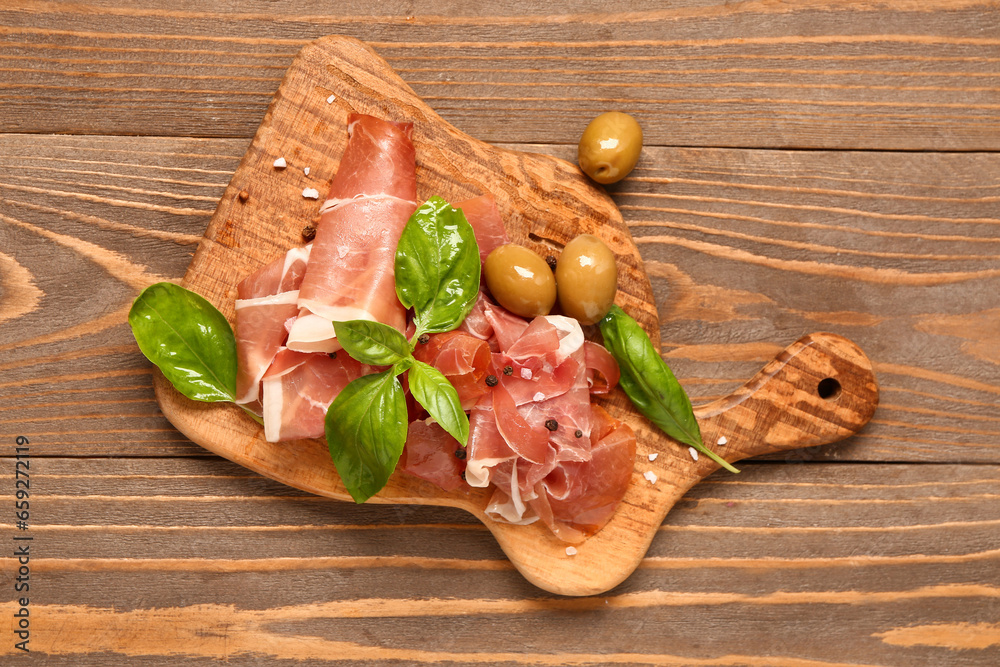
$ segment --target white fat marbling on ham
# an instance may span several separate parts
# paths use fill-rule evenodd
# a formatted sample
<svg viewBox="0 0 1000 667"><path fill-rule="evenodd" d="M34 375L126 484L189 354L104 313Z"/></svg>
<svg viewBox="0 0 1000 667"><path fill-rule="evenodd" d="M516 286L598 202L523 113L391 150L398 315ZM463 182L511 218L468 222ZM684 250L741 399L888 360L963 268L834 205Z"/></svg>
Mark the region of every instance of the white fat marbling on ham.
<svg viewBox="0 0 1000 667"><path fill-rule="evenodd" d="M415 202L390 195L357 194L352 197L346 198L329 197L320 208L320 215L335 210L343 206L355 204L364 201L372 201L379 200L413 205Z"/></svg>
<svg viewBox="0 0 1000 667"><path fill-rule="evenodd" d="M513 461L510 466L509 479L502 487L498 487L484 511L486 515L495 520L518 525L528 525L539 520L539 516L529 508L525 502L526 498L522 497L521 486L519 482L517 461Z"/></svg>
<svg viewBox="0 0 1000 667"><path fill-rule="evenodd" d="M246 299L238 299L235 303L235 310L238 311L247 308L252 308L261 306L278 305L293 305L297 304L298 296L298 290L295 290L269 296Z"/></svg>
<svg viewBox="0 0 1000 667"><path fill-rule="evenodd" d="M287 337L286 322L298 312L298 292L311 251L311 245L300 248L294 248L241 281L237 288L238 299L235 304L235 329L238 364L236 402L259 414L261 410L260 399L260 381Z"/></svg>

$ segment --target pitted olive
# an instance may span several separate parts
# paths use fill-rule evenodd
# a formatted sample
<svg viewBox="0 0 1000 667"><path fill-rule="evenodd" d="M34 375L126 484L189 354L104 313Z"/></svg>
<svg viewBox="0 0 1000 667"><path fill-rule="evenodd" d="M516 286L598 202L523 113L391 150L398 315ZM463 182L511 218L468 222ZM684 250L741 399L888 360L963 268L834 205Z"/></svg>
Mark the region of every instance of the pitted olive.
<svg viewBox="0 0 1000 667"><path fill-rule="evenodd" d="M578 320L582 324L594 324L601 320L613 304L617 288L617 267L614 255L600 239L590 234L582 234L570 241L565 247L557 262L556 275L559 302L563 313Z"/></svg>
<svg viewBox="0 0 1000 667"><path fill-rule="evenodd" d="M642 130L637 121L630 115L620 112L606 112L593 119L584 131L578 146L578 161L582 170L595 181L602 184L609 184L621 180L631 172L637 163L642 146L643 136Z"/></svg>
<svg viewBox="0 0 1000 667"><path fill-rule="evenodd" d="M554 305L556 298L556 285L551 268L540 256L527 248L514 244L507 244L494 249L487 257L483 273L487 287L499 304L511 312L522 317L529 318L548 314Z"/></svg>

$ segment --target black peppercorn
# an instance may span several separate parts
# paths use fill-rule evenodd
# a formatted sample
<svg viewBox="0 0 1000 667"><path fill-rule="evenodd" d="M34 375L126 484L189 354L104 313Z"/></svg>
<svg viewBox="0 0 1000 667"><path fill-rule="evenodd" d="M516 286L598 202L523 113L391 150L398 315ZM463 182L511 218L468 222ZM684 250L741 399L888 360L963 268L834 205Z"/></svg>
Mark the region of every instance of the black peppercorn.
<svg viewBox="0 0 1000 667"><path fill-rule="evenodd" d="M337 357L337 352L335 351L333 352L328 353L329 358L334 359L338 358Z"/></svg>
<svg viewBox="0 0 1000 667"><path fill-rule="evenodd" d="M552 255L548 255L545 259L546 262L549 266L551 270L555 271L557 265L557 261L556 257Z"/></svg>
<svg viewBox="0 0 1000 667"><path fill-rule="evenodd" d="M554 419L548 419L545 423L545 428L550 431L554 431L558 429L558 422Z"/></svg>
<svg viewBox="0 0 1000 667"><path fill-rule="evenodd" d="M458 448L454 453L455 457L461 460L466 458L467 454L465 449L463 448Z"/></svg>
<svg viewBox="0 0 1000 667"><path fill-rule="evenodd" d="M577 429L575 432L575 437L577 438L581 438L583 437L583 433L581 430Z"/></svg>
<svg viewBox="0 0 1000 667"><path fill-rule="evenodd" d="M499 382L498 378L494 375L491 374L486 376L485 383L486 381L487 386L491 387L495 387Z"/></svg>
<svg viewBox="0 0 1000 667"><path fill-rule="evenodd" d="M421 345L426 344L428 343L430 338L428 334L425 333L418 337L418 343L423 344Z"/></svg>
<svg viewBox="0 0 1000 667"><path fill-rule="evenodd" d="M309 241L313 240L316 235L316 228L313 224L309 224L302 229L301 234L304 240Z"/></svg>
<svg viewBox="0 0 1000 667"><path fill-rule="evenodd" d="M504 375L508 376L512 376L513 374L513 370L512 366L508 365L504 367L503 371Z"/></svg>

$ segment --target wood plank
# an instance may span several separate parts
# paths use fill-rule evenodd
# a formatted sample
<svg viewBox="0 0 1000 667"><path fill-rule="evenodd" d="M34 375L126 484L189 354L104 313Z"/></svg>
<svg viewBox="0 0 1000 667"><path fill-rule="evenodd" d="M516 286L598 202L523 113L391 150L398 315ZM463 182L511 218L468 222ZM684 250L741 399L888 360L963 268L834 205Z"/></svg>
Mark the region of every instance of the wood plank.
<svg viewBox="0 0 1000 667"><path fill-rule="evenodd" d="M883 400L873 422L858 436L835 446L786 454L787 459L1000 462L996 408L1000 386L1000 351L997 347L997 214L1000 156L989 154L936 154L667 149L647 149L634 178L611 190L637 242L653 281L666 357L697 403L728 393L758 370L779 349L807 333L823 328L856 340L875 362ZM0 138L0 320L0 438L25 434L50 455L204 455L161 418L152 397L150 367L138 354L124 321L128 306L143 284L162 278L179 279L246 145L244 140L6 135ZM523 144L515 148L571 157L569 147Z"/></svg>
<svg viewBox="0 0 1000 667"><path fill-rule="evenodd" d="M35 459L32 464L32 538L32 648L52 664L184 664L226 658L237 665L298 659L310 664L453 661L457 664L799 665L888 664L991 665L999 654L996 531L1000 466L789 463L748 464L742 476L716 475L694 488L667 518L640 570L608 595L581 599L559 598L530 587L507 563L486 530L464 513L444 508L355 505L306 496L220 460L100 460ZM14 559L5 555L0 561L5 578L13 571ZM0 608L13 612L9 586Z"/></svg>
<svg viewBox="0 0 1000 667"><path fill-rule="evenodd" d="M489 142L575 144L587 120L612 106L634 112L644 126L649 145L937 150L997 150L1000 146L1000 15L993 0L944 0L847 3L825 0L790 3L695 0L671 3L639 2L627 12L598 3L545 5L517 0L480 5L427 2L319 2L279 3L260 0L212 9L195 2L109 0L73 4L12 0L0 8L1 131L251 137L295 52L310 40L329 34L344 34L369 41L423 99L461 130Z"/></svg>

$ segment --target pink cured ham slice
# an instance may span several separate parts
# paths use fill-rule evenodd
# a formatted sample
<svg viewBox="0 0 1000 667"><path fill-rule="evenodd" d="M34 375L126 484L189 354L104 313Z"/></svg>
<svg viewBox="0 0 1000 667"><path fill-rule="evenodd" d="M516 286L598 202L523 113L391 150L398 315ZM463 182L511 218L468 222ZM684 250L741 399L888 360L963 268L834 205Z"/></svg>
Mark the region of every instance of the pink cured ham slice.
<svg viewBox="0 0 1000 667"><path fill-rule="evenodd" d="M544 463L549 453L549 438L545 429L544 425L526 420L517 409L512 398L502 383L493 388L492 397L497 429L510 448L521 457L532 463Z"/></svg>
<svg viewBox="0 0 1000 667"><path fill-rule="evenodd" d="M483 488L489 486L495 467L504 462L513 460L518 456L508 445L499 431L493 407L492 397L488 394L479 401L470 413L470 434L467 452L466 480L470 486Z"/></svg>
<svg viewBox="0 0 1000 667"><path fill-rule="evenodd" d="M483 307L483 317L489 323L498 346L501 351L508 350L521 335L528 326L528 322L498 306L492 304L487 299L482 299Z"/></svg>
<svg viewBox="0 0 1000 667"><path fill-rule="evenodd" d="M480 254L481 262L485 262L486 258L493 249L509 242L503 222L492 195L488 194L454 204L454 208L461 209L467 220L473 228Z"/></svg>
<svg viewBox="0 0 1000 667"><path fill-rule="evenodd" d="M300 289L312 248L312 243L303 247L293 248L252 274L243 279L237 286L237 299L242 300L265 297Z"/></svg>
<svg viewBox="0 0 1000 667"><path fill-rule="evenodd" d="M372 367L358 362L342 352L333 358L324 353L302 353L284 349L278 353L263 379L263 412L265 439L270 442L307 438L320 438L324 436L326 411L341 390L351 381L376 370Z"/></svg>
<svg viewBox="0 0 1000 667"><path fill-rule="evenodd" d="M260 393L260 381L287 337L286 321L296 316L298 292L310 253L311 245L301 248L294 248L240 282L237 288L238 297L235 304L235 328L238 365L236 403L244 405L257 414L261 414Z"/></svg>
<svg viewBox="0 0 1000 667"><path fill-rule="evenodd" d="M462 449L461 445L437 423L426 424L424 420L417 420L410 423L405 446L398 467L405 472L430 482L447 491L457 490L463 486L462 475L465 467L464 462L455 455L456 451Z"/></svg>
<svg viewBox="0 0 1000 667"><path fill-rule="evenodd" d="M491 305L486 296L480 291L476 303L459 327L459 330L470 334L484 341L490 341L493 335L493 328L491 324L487 319L485 315L485 308Z"/></svg>
<svg viewBox="0 0 1000 667"><path fill-rule="evenodd" d="M620 378L620 370L614 358L606 348L590 341L585 341L584 345L589 387L592 395L603 395L609 393L617 384Z"/></svg>
<svg viewBox="0 0 1000 667"><path fill-rule="evenodd" d="M580 362L583 358L578 351L584 342L582 330L576 321L562 316L536 317L513 343L497 356L496 366L511 366L512 374L501 379L518 406L533 402L545 401L564 394L579 382Z"/></svg>
<svg viewBox="0 0 1000 667"><path fill-rule="evenodd" d="M517 379L517 372L510 379L522 393L535 392L530 401L518 405L518 412L532 428L545 429L547 424L555 428L548 433L549 446L555 450L542 464L526 470L522 480L529 489L563 462L589 460L591 444L590 403L583 332L576 320L559 316L549 316L536 319L518 342L507 351L514 354L518 360L539 360L543 368L527 382ZM539 327L539 320L554 329L558 342L553 344L547 335L534 335L530 329ZM523 351L526 346L533 352L529 358ZM536 347L538 341L544 341L544 347Z"/></svg>
<svg viewBox="0 0 1000 667"><path fill-rule="evenodd" d="M558 537L567 542L579 543L602 528L610 519L631 481L636 449L636 436L629 426L613 418L599 406L591 405L591 417L594 443L588 461L567 462L553 469L539 484L539 491L528 504Z"/></svg>
<svg viewBox="0 0 1000 667"><path fill-rule="evenodd" d="M484 379L490 370L492 358L487 342L459 330L430 336L428 343L418 345L414 353L415 358L431 365L444 374L457 391L463 410L471 410L479 399L488 389Z"/></svg>
<svg viewBox="0 0 1000 667"><path fill-rule="evenodd" d="M396 298L394 279L395 250L403 228L416 207L415 155L411 138L412 124L391 122L353 113L349 119L349 141L327 200L322 208L313 249L299 293L300 312L289 333L288 348L305 352L339 350L332 321L362 319L382 322L403 331L406 324L406 311Z"/></svg>

